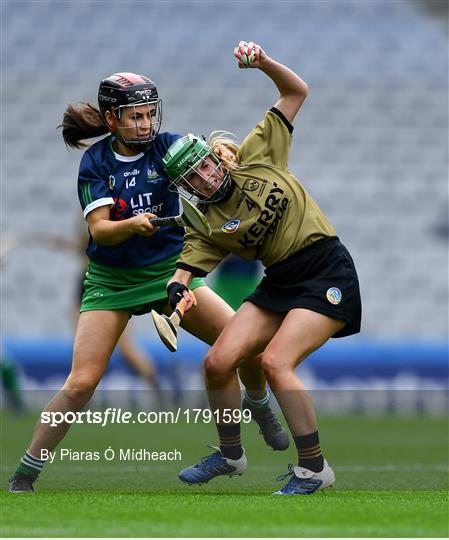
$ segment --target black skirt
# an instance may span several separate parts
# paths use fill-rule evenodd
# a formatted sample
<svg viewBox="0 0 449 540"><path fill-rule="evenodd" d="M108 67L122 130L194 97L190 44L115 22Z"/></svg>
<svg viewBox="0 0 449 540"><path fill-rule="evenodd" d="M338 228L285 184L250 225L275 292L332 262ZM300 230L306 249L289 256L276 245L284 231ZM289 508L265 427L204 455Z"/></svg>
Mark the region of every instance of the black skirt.
<svg viewBox="0 0 449 540"><path fill-rule="evenodd" d="M332 337L337 338L359 333L361 324L361 299L358 279L353 260L345 246L335 236L322 239L302 249L284 260L265 269L265 276L254 292L245 299L260 307L280 313L285 313L296 308L304 308L346 322L346 326Z"/></svg>

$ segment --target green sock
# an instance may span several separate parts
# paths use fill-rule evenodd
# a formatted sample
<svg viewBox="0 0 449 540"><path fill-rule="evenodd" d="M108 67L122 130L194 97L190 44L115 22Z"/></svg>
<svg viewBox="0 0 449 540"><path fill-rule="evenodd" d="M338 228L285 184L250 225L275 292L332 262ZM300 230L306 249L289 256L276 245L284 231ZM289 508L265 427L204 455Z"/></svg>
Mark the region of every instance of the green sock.
<svg viewBox="0 0 449 540"><path fill-rule="evenodd" d="M15 473L25 474L29 476L32 476L36 478L39 474L39 472L32 468L25 465L24 465L20 462L16 469Z"/></svg>
<svg viewBox="0 0 449 540"><path fill-rule="evenodd" d="M28 452L26 452L20 461L16 469L16 473L29 475L36 479L42 470L47 460L41 460L33 456Z"/></svg>
<svg viewBox="0 0 449 540"><path fill-rule="evenodd" d="M270 397L267 389L265 395L262 399L258 399L251 398L248 394L248 392L245 388L244 394L245 400L250 404L252 409L255 409L258 413L262 414L267 413L270 409Z"/></svg>

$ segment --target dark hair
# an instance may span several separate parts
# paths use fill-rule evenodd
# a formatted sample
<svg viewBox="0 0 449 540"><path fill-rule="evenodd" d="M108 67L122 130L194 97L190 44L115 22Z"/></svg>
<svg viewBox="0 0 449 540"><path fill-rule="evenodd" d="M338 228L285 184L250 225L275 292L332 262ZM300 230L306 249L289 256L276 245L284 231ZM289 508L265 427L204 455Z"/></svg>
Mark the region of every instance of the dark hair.
<svg viewBox="0 0 449 540"><path fill-rule="evenodd" d="M109 132L108 128L103 121L99 109L95 106L89 103L80 103L75 106L69 104L64 114L62 123L57 127L62 129L62 134L65 144L72 148L79 148L86 147L89 145L80 141L82 140L100 136Z"/></svg>

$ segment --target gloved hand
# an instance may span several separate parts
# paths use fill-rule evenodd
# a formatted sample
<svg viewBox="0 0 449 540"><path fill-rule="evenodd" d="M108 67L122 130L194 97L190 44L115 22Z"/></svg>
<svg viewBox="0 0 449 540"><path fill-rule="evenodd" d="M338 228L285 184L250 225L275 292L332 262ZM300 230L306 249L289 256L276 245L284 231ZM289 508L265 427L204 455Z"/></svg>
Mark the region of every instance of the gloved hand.
<svg viewBox="0 0 449 540"><path fill-rule="evenodd" d="M167 290L168 298L170 307L174 310L179 302L183 296L183 291L189 291L188 287L178 282L173 282L168 285Z"/></svg>

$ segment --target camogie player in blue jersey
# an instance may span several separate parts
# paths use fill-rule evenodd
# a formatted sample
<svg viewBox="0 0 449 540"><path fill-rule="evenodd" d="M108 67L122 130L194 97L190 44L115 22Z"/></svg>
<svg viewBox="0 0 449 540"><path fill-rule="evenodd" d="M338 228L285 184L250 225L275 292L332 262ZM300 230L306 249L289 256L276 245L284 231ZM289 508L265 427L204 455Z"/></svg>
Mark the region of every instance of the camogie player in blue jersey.
<svg viewBox="0 0 449 540"><path fill-rule="evenodd" d="M62 124L64 141L72 148L87 146L80 141L108 134L85 151L79 168L78 187L79 200L90 231L87 253L89 260L78 324L74 340L72 369L63 387L45 408L46 412L72 412L80 410L91 398L108 365L111 354L131 315L145 314L152 309L168 312L176 303L176 291L166 291L166 283L176 269L176 262L182 250L184 233L182 228L156 228L149 222L151 218L178 215L180 208L178 195L168 189L170 183L163 169L162 158L169 147L180 135L159 132L162 118L162 105L155 84L145 76L128 73L117 73L101 81L98 96L99 109L88 103L67 107ZM246 389L246 407L251 409L267 444L280 451L288 448L288 435L270 409L265 379L258 358L247 361L239 372ZM218 296L206 286L202 278L195 278L189 286L195 291L199 306L187 313L182 323L183 328L208 344L213 344L233 314L233 310ZM45 463L41 450L52 451L64 437L70 425L65 422L54 427L38 422L29 448L21 459L9 486L11 492L33 492L33 484ZM222 443L223 448L230 442L224 437Z"/></svg>

